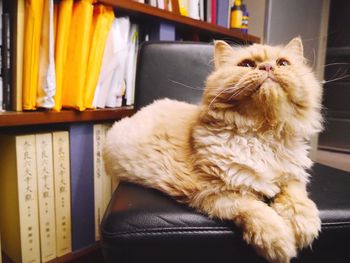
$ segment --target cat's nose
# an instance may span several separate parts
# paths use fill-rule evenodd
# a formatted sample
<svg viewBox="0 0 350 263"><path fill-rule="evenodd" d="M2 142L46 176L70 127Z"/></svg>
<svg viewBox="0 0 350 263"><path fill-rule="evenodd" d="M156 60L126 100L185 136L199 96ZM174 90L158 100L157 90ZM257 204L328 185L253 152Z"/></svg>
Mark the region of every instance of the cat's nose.
<svg viewBox="0 0 350 263"><path fill-rule="evenodd" d="M272 67L274 66L269 63L265 63L258 66L260 67L257 67L261 70L264 70L268 72L273 71L274 68Z"/></svg>

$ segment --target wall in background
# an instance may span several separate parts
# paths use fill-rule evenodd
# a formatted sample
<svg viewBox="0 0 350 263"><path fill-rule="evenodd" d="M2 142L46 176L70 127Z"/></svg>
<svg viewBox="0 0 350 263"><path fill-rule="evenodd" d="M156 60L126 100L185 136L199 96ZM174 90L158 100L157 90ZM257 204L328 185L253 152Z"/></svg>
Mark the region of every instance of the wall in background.
<svg viewBox="0 0 350 263"><path fill-rule="evenodd" d="M264 33L265 25L264 27L265 21L265 11L267 0L244 0L244 2L247 6L250 18L249 25L249 34L251 34L260 37L262 43L264 43Z"/></svg>

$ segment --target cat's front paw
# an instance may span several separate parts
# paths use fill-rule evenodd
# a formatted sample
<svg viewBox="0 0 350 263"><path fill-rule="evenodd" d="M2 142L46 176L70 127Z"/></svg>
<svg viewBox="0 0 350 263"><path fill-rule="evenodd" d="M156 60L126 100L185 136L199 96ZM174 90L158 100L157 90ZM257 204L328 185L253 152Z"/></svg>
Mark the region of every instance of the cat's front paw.
<svg viewBox="0 0 350 263"><path fill-rule="evenodd" d="M321 229L321 221L319 217L319 212L314 202L310 200L306 200L306 201L295 206L295 218L291 220L292 225L295 234L296 244L299 249L302 249L311 245L315 238L317 238Z"/></svg>
<svg viewBox="0 0 350 263"><path fill-rule="evenodd" d="M311 245L315 238L317 238L321 229L321 221L319 217L319 212L314 202L309 199L305 199L296 203L290 204L277 203L273 205L273 208L284 218L290 223L292 230L293 228L297 248L301 250L302 249Z"/></svg>
<svg viewBox="0 0 350 263"><path fill-rule="evenodd" d="M282 221L276 220L267 221L267 217L265 222L254 222L255 224L245 229L244 228L243 237L246 242L254 247L258 254L262 256L272 263L290 263L291 258L295 257L297 253L295 245L295 241L294 236L289 226Z"/></svg>

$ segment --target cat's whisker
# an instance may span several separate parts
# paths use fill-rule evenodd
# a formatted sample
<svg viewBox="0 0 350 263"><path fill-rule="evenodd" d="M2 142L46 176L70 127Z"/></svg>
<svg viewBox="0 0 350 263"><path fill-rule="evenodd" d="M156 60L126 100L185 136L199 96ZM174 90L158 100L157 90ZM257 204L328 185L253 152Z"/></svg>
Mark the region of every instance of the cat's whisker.
<svg viewBox="0 0 350 263"><path fill-rule="evenodd" d="M345 75L346 75L346 71L347 73L346 69L343 73L342 71L344 70L341 68L339 68L332 76L329 80L331 80L336 79ZM321 84L325 84L326 82L326 81L325 79L322 83L321 81Z"/></svg>
<svg viewBox="0 0 350 263"><path fill-rule="evenodd" d="M232 90L230 89L235 89L237 85L237 83L235 86L227 88L228 89L222 89L222 91L217 94L211 101L208 106L208 111L210 110L212 105L214 102L221 94L226 93L230 91Z"/></svg>
<svg viewBox="0 0 350 263"><path fill-rule="evenodd" d="M235 97L236 97L242 93L245 89L244 88L240 88L238 89L234 92L233 93L229 98L228 100L230 100L234 98Z"/></svg>
<svg viewBox="0 0 350 263"><path fill-rule="evenodd" d="M326 80L320 82L323 84L324 84L340 80L345 78L350 77L350 74L348 74L344 75L344 76L329 80L325 81Z"/></svg>
<svg viewBox="0 0 350 263"><path fill-rule="evenodd" d="M195 87L190 86L180 82L170 79L168 79L170 82L180 85L184 87L189 88L195 90L203 90L201 91L205 90L205 88Z"/></svg>
<svg viewBox="0 0 350 263"><path fill-rule="evenodd" d="M211 108L211 106L216 99L217 98L226 90L223 90L217 94L211 101L208 106L208 112Z"/></svg>
<svg viewBox="0 0 350 263"><path fill-rule="evenodd" d="M337 65L346 65L350 66L350 63L342 62L337 62L333 63L326 64L322 67L325 67Z"/></svg>

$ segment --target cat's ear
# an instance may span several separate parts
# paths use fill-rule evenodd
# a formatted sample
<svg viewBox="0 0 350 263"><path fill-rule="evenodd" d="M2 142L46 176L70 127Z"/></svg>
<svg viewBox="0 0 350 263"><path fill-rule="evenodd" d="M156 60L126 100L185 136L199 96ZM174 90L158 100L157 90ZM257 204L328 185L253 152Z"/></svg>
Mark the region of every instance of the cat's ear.
<svg viewBox="0 0 350 263"><path fill-rule="evenodd" d="M214 63L215 69L216 69L222 65L224 63L231 60L234 52L232 47L224 41L220 40L216 40L215 42L214 40Z"/></svg>
<svg viewBox="0 0 350 263"><path fill-rule="evenodd" d="M301 59L303 60L303 46L302 41L300 37L295 37L297 38L294 38L287 44L285 48L296 55Z"/></svg>

